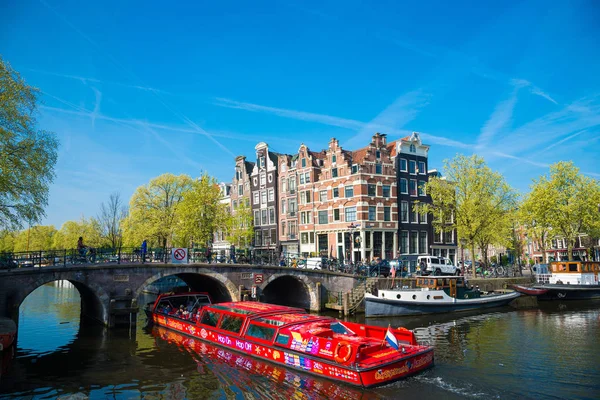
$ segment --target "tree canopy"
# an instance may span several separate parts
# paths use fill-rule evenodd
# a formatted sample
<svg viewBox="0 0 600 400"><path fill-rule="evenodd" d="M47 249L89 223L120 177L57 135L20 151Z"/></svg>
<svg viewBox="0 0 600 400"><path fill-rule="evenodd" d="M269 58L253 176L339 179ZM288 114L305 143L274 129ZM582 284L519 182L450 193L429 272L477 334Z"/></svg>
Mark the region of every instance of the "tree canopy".
<svg viewBox="0 0 600 400"><path fill-rule="evenodd" d="M0 56L0 228L17 229L27 224L39 222L44 215L44 208L48 203L49 186L54 179L54 169L57 159L58 142L55 134L37 128L36 114L39 90L29 86Z"/></svg>
<svg viewBox="0 0 600 400"><path fill-rule="evenodd" d="M528 218L528 224L536 235L541 235L542 243L545 236L562 238L566 241L569 260L573 258L572 250L579 235L584 233L596 237L600 236L600 181L583 175L572 162L559 162L550 166L549 175L542 176L532 184L530 192L524 202L523 208Z"/></svg>
<svg viewBox="0 0 600 400"><path fill-rule="evenodd" d="M433 225L436 231L449 231L456 228L459 238L465 238L475 261L475 246L495 240L501 221L510 218L511 213L515 210L518 196L516 192L506 183L502 175L491 170L485 163L484 159L476 155L469 156L458 155L452 160L444 162L445 178L431 178L426 185L426 191L431 196L432 204L424 204L417 208L418 213L432 213L434 220ZM475 274L475 263L473 262L473 274Z"/></svg>

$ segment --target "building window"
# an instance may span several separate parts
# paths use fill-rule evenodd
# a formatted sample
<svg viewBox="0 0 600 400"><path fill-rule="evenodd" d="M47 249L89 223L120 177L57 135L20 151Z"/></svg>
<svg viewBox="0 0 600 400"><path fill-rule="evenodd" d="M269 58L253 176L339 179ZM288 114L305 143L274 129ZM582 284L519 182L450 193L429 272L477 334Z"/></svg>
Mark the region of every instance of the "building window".
<svg viewBox="0 0 600 400"><path fill-rule="evenodd" d="M256 210L258 211L254 211L254 226L260 226L260 211Z"/></svg>
<svg viewBox="0 0 600 400"><path fill-rule="evenodd" d="M264 168L265 166L265 158L264 156L260 156L259 159L259 166L260 168Z"/></svg>
<svg viewBox="0 0 600 400"><path fill-rule="evenodd" d="M413 223L418 223L418 213L415 209L419 206L413 205L413 207L411 207L410 214L410 222Z"/></svg>
<svg viewBox="0 0 600 400"><path fill-rule="evenodd" d="M262 204L266 204L267 202L267 192L263 190L263 191L260 192L261 196L261 200Z"/></svg>
<svg viewBox="0 0 600 400"><path fill-rule="evenodd" d="M421 174L426 174L427 172L425 166L425 162L419 161L418 166L418 172Z"/></svg>
<svg viewBox="0 0 600 400"><path fill-rule="evenodd" d="M262 244L262 235L260 230L255 232L255 246L261 246Z"/></svg>
<svg viewBox="0 0 600 400"><path fill-rule="evenodd" d="M414 144L411 144L409 150L411 153L415 153L416 152L416 148Z"/></svg>
<svg viewBox="0 0 600 400"><path fill-rule="evenodd" d="M256 186L258 185L258 182L257 177L254 177L253 180L253 185Z"/></svg>
<svg viewBox="0 0 600 400"><path fill-rule="evenodd" d="M412 174L416 174L416 162L414 160L410 160L409 163L409 173Z"/></svg>
<svg viewBox="0 0 600 400"><path fill-rule="evenodd" d="M400 193L403 194L408 194L408 183L407 179L403 178L401 178L400 181Z"/></svg>
<svg viewBox="0 0 600 400"><path fill-rule="evenodd" d="M389 198L391 195L391 186L389 185L383 185L383 187L382 194L384 198Z"/></svg>
<svg viewBox="0 0 600 400"><path fill-rule="evenodd" d="M286 234L286 222L284 221L282 221L281 226L281 233L284 237Z"/></svg>
<svg viewBox="0 0 600 400"><path fill-rule="evenodd" d="M269 222L271 225L276 224L275 211L273 207L272 206L269 210Z"/></svg>
<svg viewBox="0 0 600 400"><path fill-rule="evenodd" d="M368 220L371 221L376 221L376 206L369 206L368 211Z"/></svg>
<svg viewBox="0 0 600 400"><path fill-rule="evenodd" d="M273 190L272 188L268 190L268 201L272 202L273 200L274 202L274 188Z"/></svg>
<svg viewBox="0 0 600 400"><path fill-rule="evenodd" d="M382 174L382 167L381 163L376 163L375 166L375 173L378 174Z"/></svg>
<svg viewBox="0 0 600 400"><path fill-rule="evenodd" d="M384 209L384 221L390 221L391 219L391 208L389 206L385 206Z"/></svg>
<svg viewBox="0 0 600 400"><path fill-rule="evenodd" d="M301 244L308 244L308 233L301 233Z"/></svg>
<svg viewBox="0 0 600 400"><path fill-rule="evenodd" d="M282 163L280 168L281 172L285 172L287 168L285 163Z"/></svg>
<svg viewBox="0 0 600 400"><path fill-rule="evenodd" d="M274 175L270 174L268 176L268 181L270 184L273 180L273 176Z"/></svg>
<svg viewBox="0 0 600 400"><path fill-rule="evenodd" d="M261 173L260 176L260 185L263 186L266 184L266 177L265 173Z"/></svg>
<svg viewBox="0 0 600 400"><path fill-rule="evenodd" d="M323 190L319 192L319 198L321 202L326 202L327 200L327 191L325 190Z"/></svg>
<svg viewBox="0 0 600 400"><path fill-rule="evenodd" d="M334 221L339 221L340 219L340 210L336 208L336 209L333 210L333 215Z"/></svg>
<svg viewBox="0 0 600 400"><path fill-rule="evenodd" d="M233 210L237 209L237 202L235 199L232 203L232 206ZM241 200L240 201L241 203Z"/></svg>
<svg viewBox="0 0 600 400"><path fill-rule="evenodd" d="M304 174L301 174L299 175L300 179L300 183L301 185L305 183L304 180Z"/></svg>
<svg viewBox="0 0 600 400"><path fill-rule="evenodd" d="M254 192L254 204L256 205L260 204L259 193L260 192Z"/></svg>
<svg viewBox="0 0 600 400"><path fill-rule="evenodd" d="M424 196L426 195L425 190L425 181L419 181L418 188L418 195L420 196Z"/></svg>
<svg viewBox="0 0 600 400"><path fill-rule="evenodd" d="M338 177L338 172L337 168L333 168L332 171L332 177L334 178Z"/></svg>
<svg viewBox="0 0 600 400"><path fill-rule="evenodd" d="M417 247L418 243L418 236L419 232L415 231L411 231L410 234L409 251L412 255L413 254L417 253L418 249Z"/></svg>
<svg viewBox="0 0 600 400"><path fill-rule="evenodd" d="M302 168L305 168L306 166L306 159L304 158L301 159L301 164Z"/></svg>
<svg viewBox="0 0 600 400"><path fill-rule="evenodd" d="M327 224L328 222L328 211L326 210L322 211L318 211L318 223L321 224Z"/></svg>
<svg viewBox="0 0 600 400"><path fill-rule="evenodd" d="M351 222L356 221L356 207L346 207L345 210L345 221L347 222Z"/></svg>
<svg viewBox="0 0 600 400"><path fill-rule="evenodd" d="M419 213L419 222L425 224L427 223L427 214L425 213Z"/></svg>
<svg viewBox="0 0 600 400"><path fill-rule="evenodd" d="M336 154L332 155L332 163L336 163L336 155L334 155Z"/></svg>
<svg viewBox="0 0 600 400"><path fill-rule="evenodd" d="M400 159L400 171L405 172L407 172L407 160L405 159Z"/></svg>
<svg viewBox="0 0 600 400"><path fill-rule="evenodd" d="M296 192L296 179L295 177L291 177L290 179L289 177L289 190L290 194L295 194Z"/></svg>
<svg viewBox="0 0 600 400"><path fill-rule="evenodd" d="M286 214L287 203L286 199L282 199L281 202L281 212L282 214Z"/></svg>
<svg viewBox="0 0 600 400"><path fill-rule="evenodd" d="M337 241L340 245L343 241L343 235L340 231L337 235Z"/></svg>
<svg viewBox="0 0 600 400"><path fill-rule="evenodd" d="M236 180L240 180L241 178L241 173L240 171L236 169Z"/></svg>
<svg viewBox="0 0 600 400"><path fill-rule="evenodd" d="M400 250L401 254L407 254L408 252L408 231L402 231L401 234L400 246Z"/></svg>
<svg viewBox="0 0 600 400"><path fill-rule="evenodd" d="M406 201L402 201L401 204L401 222L408 222L408 202Z"/></svg>
<svg viewBox="0 0 600 400"><path fill-rule="evenodd" d="M261 212L261 225L267 225L268 223L268 216L267 211L266 209L262 209Z"/></svg>
<svg viewBox="0 0 600 400"><path fill-rule="evenodd" d="M352 198L354 194L353 190L353 186L346 186L345 189L345 197L348 198Z"/></svg>
<svg viewBox="0 0 600 400"><path fill-rule="evenodd" d="M354 174L356 174L357 173L359 168L357 164L353 164L355 165L352 165L351 173Z"/></svg>
<svg viewBox="0 0 600 400"><path fill-rule="evenodd" d="M301 204L307 204L311 203L311 192L309 191L304 191L300 193L300 200Z"/></svg>
<svg viewBox="0 0 600 400"><path fill-rule="evenodd" d="M425 231L420 231L419 234L419 252L420 254L424 254L428 253L427 248L427 232Z"/></svg>
<svg viewBox="0 0 600 400"><path fill-rule="evenodd" d="M238 185L238 195L241 195L239 196L243 195L244 192L243 185L239 184L241 185Z"/></svg>
<svg viewBox="0 0 600 400"><path fill-rule="evenodd" d="M413 196L417 196L417 181L415 180L410 180L410 195Z"/></svg>
<svg viewBox="0 0 600 400"><path fill-rule="evenodd" d="M368 192L368 196L373 197L377 196L376 195L376 185L374 184L368 184L367 186Z"/></svg>
<svg viewBox="0 0 600 400"><path fill-rule="evenodd" d="M376 153L376 158L379 159L381 158L381 154L380 150L377 150Z"/></svg>
<svg viewBox="0 0 600 400"><path fill-rule="evenodd" d="M309 183L311 182L310 178L310 174L308 171L305 175L305 183Z"/></svg>
<svg viewBox="0 0 600 400"><path fill-rule="evenodd" d="M333 188L333 198L338 198L339 196L339 188Z"/></svg>
<svg viewBox="0 0 600 400"><path fill-rule="evenodd" d="M296 216L297 206L297 200L295 199L289 199L289 203L288 205L289 210L289 214L291 217L295 217Z"/></svg>
<svg viewBox="0 0 600 400"><path fill-rule="evenodd" d="M314 233L315 232L310 232L309 235L309 239L311 244L315 242Z"/></svg>

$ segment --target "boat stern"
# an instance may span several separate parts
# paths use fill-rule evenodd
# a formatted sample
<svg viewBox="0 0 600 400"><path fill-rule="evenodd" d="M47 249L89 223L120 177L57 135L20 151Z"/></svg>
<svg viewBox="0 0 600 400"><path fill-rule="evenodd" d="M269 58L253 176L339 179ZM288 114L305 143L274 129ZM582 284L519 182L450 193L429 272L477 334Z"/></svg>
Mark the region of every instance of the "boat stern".
<svg viewBox="0 0 600 400"><path fill-rule="evenodd" d="M403 347L397 350L392 348L387 348L384 353L373 356L379 356L388 355L397 360L392 360L377 367L366 369L359 373L364 387L370 387L384 385L407 377L418 373L434 366L434 353L433 348L426 346L419 346L419 350L411 354L407 354L403 353Z"/></svg>

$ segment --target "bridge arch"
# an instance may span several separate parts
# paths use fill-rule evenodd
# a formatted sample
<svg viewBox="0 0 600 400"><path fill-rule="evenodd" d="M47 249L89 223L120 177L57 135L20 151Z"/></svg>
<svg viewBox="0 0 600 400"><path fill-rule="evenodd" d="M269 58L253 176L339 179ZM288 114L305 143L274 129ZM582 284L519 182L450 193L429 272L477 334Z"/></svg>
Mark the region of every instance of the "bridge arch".
<svg viewBox="0 0 600 400"><path fill-rule="evenodd" d="M315 289L315 286L306 275L300 275L285 273L272 274L260 287L261 300L270 303L290 306L313 310L318 308L318 296Z"/></svg>
<svg viewBox="0 0 600 400"><path fill-rule="evenodd" d="M138 297L145 287L162 278L170 276L176 276L185 282L192 291L208 292L214 302L239 301L239 296L238 289L233 282L227 278L224 274L208 271L187 271L174 273L169 271L162 271L153 275L141 283L135 292L135 296Z"/></svg>
<svg viewBox="0 0 600 400"><path fill-rule="evenodd" d="M75 276L60 277L54 276L40 275L34 280L20 288L14 295L12 301L14 301L13 319L18 323L19 313L19 309L26 298L34 291L44 285L56 281L65 280L71 283L76 288L79 293L81 301L81 316L93 319L97 322L104 323L108 320L108 305L110 301L110 295L103 288L103 287L92 282L84 282Z"/></svg>

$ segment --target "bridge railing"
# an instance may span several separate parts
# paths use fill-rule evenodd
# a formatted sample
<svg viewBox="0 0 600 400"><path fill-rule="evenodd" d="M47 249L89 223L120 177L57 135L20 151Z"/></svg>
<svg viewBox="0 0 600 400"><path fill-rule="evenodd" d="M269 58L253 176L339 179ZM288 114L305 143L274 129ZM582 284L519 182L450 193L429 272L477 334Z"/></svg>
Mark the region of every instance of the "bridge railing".
<svg viewBox="0 0 600 400"><path fill-rule="evenodd" d="M171 248L150 248L144 252L141 247L122 247L117 249L109 248L87 248L81 251L77 249L47 250L42 250L22 252L0 252L0 269L52 267L65 267L75 265L88 265L112 263L116 264L127 263L171 263ZM261 252L255 251L218 252L213 253L204 248L189 248L188 253L188 263L234 264L248 264L258 266L274 266L303 269L307 268L306 259L299 254L287 252L265 251ZM370 266L360 263L346 263L334 258L322 257L322 261L316 269L343 273L360 276L379 276L381 271L376 267ZM314 268L316 264L312 263L309 267Z"/></svg>

